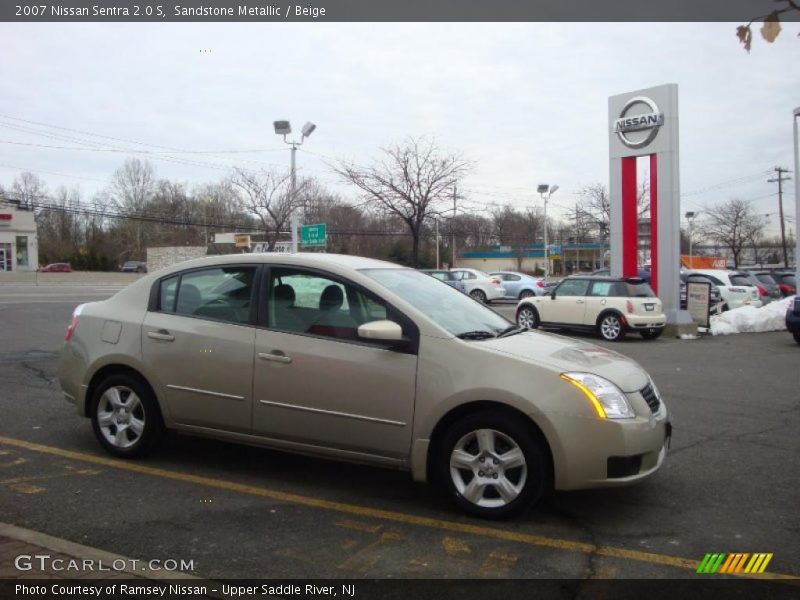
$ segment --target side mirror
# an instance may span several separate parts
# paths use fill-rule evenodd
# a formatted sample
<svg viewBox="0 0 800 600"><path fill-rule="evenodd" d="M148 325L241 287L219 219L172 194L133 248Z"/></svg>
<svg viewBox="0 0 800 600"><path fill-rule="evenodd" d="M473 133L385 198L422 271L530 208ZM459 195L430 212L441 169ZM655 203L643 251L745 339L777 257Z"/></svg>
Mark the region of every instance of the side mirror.
<svg viewBox="0 0 800 600"><path fill-rule="evenodd" d="M378 320L362 324L358 328L358 334L361 338L380 341L393 342L401 342L405 341L401 326L393 321L387 320Z"/></svg>
<svg viewBox="0 0 800 600"><path fill-rule="evenodd" d="M556 292L555 289L554 289L551 294L551 299L554 300L555 300L556 296Z"/></svg>

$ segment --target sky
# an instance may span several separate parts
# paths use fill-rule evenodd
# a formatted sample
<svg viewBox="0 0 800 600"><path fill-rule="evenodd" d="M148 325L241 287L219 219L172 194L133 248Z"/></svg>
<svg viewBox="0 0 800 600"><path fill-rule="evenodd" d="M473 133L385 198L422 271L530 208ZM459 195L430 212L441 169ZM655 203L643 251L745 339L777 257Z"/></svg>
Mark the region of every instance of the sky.
<svg viewBox="0 0 800 600"><path fill-rule="evenodd" d="M191 185L223 179L233 167L288 169L289 149L273 132L272 120L289 118L297 132L306 120L318 127L297 153L298 173L315 176L346 199L356 199L356 191L339 181L328 165L337 158L370 165L383 148L408 136L433 136L444 151L462 153L475 165L461 186L461 206L470 211L491 210L493 206L542 207L536 184L560 185L547 208L556 216L567 215L583 185L608 182L608 96L666 83L679 84L681 212L699 210L734 197L750 200L757 212L769 216L769 234L778 232L777 184L766 182L775 166L793 169L792 110L800 105L800 23L788 23L775 44L766 44L756 30L752 53L744 52L735 36L736 23L529 23L463 24L394 23L354 24L332 23L134 23L90 24L0 23L0 185L6 186L23 170L35 171L52 189L78 186L85 201L108 186L113 173L129 155L151 160L158 176ZM795 230L794 181L785 184L784 205L788 230Z"/></svg>

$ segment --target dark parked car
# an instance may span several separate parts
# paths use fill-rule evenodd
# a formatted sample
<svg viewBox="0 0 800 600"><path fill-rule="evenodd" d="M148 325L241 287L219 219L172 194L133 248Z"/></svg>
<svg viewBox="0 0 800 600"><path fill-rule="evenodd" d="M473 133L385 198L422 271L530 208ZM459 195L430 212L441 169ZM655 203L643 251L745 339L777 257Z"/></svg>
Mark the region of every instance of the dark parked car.
<svg viewBox="0 0 800 600"><path fill-rule="evenodd" d="M647 269L638 269L638 277L647 283L651 283L651 271ZM610 277L610 268L603 268L590 273L590 275L597 276L606 277Z"/></svg>
<svg viewBox="0 0 800 600"><path fill-rule="evenodd" d="M800 345L800 297L795 296L793 305L788 308L786 315L786 325L788 330L792 333L795 340Z"/></svg>
<svg viewBox="0 0 800 600"><path fill-rule="evenodd" d="M463 282L459 280L453 272L444 270L424 269L421 271L427 274L446 283L452 287L463 293L466 293L466 288Z"/></svg>
<svg viewBox="0 0 800 600"><path fill-rule="evenodd" d="M758 288L761 299L764 304L781 298L781 292L777 283L769 271L749 271L748 273L751 282Z"/></svg>
<svg viewBox="0 0 800 600"><path fill-rule="evenodd" d="M122 272L126 272L147 273L147 267L145 262L139 261L126 261L119 270Z"/></svg>
<svg viewBox="0 0 800 600"><path fill-rule="evenodd" d="M794 272L786 271L782 271L778 272L773 272L771 275L776 282L783 297L791 296L796 294L797 285L796 282L796 275Z"/></svg>
<svg viewBox="0 0 800 600"><path fill-rule="evenodd" d="M61 272L65 273L72 272L71 264L67 263L52 263L40 268L38 272Z"/></svg>

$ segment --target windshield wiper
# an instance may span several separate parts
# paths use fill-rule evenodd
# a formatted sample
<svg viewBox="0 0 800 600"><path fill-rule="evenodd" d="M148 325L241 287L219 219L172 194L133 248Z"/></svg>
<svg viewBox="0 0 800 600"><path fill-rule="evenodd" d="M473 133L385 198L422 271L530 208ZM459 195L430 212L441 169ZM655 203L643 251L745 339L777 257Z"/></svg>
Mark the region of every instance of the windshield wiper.
<svg viewBox="0 0 800 600"><path fill-rule="evenodd" d="M526 330L525 328L520 326L521 325L513 324L499 333L496 337L501 338L520 333Z"/></svg>
<svg viewBox="0 0 800 600"><path fill-rule="evenodd" d="M471 340L480 340L492 338L497 336L493 333L488 331L482 330L478 330L474 331L469 331L461 333L456 336L460 339Z"/></svg>

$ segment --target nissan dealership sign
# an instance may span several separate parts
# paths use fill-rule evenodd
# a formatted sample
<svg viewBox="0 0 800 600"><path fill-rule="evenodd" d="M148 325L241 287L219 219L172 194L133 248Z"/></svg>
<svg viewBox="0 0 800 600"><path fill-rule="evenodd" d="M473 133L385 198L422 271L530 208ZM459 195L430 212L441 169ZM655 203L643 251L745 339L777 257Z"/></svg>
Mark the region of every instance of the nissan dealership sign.
<svg viewBox="0 0 800 600"><path fill-rule="evenodd" d="M644 96L637 96L628 100L623 107L618 118L614 121L613 130L617 135L622 143L629 148L642 148L650 144L655 138L660 128L664 123L664 115L653 100Z"/></svg>

